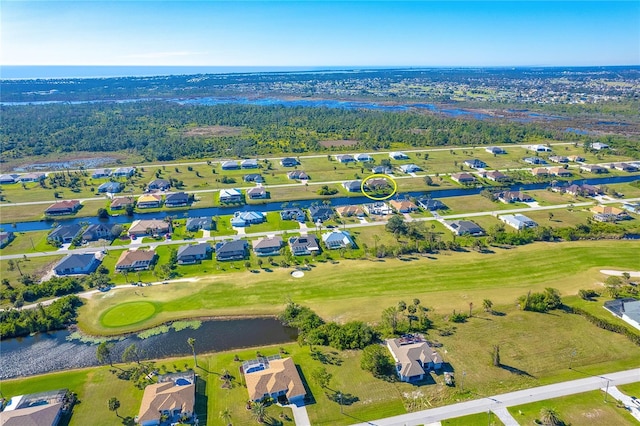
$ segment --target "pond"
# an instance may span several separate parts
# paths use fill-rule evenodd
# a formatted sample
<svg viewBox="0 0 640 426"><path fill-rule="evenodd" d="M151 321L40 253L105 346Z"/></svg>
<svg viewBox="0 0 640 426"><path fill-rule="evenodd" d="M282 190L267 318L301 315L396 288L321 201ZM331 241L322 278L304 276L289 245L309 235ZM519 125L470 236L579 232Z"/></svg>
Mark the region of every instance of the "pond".
<svg viewBox="0 0 640 426"><path fill-rule="evenodd" d="M275 318L246 318L224 320L204 320L198 329L188 328L177 331L173 328L167 332L142 339L136 335L130 335L113 342L114 346L112 352L114 360L119 360L126 347L134 342L145 359L158 359L177 356L187 356L192 353L187 341L188 337L196 339L196 353L224 351L234 349L288 343L297 340L297 330L283 325ZM97 344L93 343L86 343L70 339L71 331L63 330L55 332L38 334L24 338L2 340L2 363L0 363L0 380L55 371L100 365L95 357Z"/></svg>

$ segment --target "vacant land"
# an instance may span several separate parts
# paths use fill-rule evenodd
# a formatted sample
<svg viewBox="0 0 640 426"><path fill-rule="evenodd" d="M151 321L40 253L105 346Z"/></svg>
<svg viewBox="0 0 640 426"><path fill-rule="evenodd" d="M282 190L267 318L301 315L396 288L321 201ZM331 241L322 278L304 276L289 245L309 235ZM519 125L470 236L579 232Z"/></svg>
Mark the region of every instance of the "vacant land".
<svg viewBox="0 0 640 426"><path fill-rule="evenodd" d="M206 126L196 127L190 128L184 132L185 136L196 137L217 137L236 136L242 134L244 128L240 127L230 126L216 125L211 126Z"/></svg>

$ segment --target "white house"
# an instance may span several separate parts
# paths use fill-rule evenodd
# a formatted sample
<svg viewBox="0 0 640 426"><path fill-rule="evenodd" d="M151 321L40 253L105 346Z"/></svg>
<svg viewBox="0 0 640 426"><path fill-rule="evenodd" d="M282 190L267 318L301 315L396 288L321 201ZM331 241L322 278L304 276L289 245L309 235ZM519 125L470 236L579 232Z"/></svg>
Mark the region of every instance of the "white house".
<svg viewBox="0 0 640 426"><path fill-rule="evenodd" d="M539 226L535 221L523 215L519 214L514 215L503 215L499 216L499 219L506 224L518 230L526 228L531 228Z"/></svg>

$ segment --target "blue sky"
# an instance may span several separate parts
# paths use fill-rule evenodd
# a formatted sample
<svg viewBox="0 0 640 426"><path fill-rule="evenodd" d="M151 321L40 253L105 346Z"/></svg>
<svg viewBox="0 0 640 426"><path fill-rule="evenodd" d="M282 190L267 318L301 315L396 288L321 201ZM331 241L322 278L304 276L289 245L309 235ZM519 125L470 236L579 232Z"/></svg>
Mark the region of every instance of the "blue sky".
<svg viewBox="0 0 640 426"><path fill-rule="evenodd" d="M314 1L234 1L38 1L2 0L0 20L0 65L186 65L217 66L398 66L640 65L640 1L520 1L516 2L502 1L416 1L402 2L374 1L336 2Z"/></svg>

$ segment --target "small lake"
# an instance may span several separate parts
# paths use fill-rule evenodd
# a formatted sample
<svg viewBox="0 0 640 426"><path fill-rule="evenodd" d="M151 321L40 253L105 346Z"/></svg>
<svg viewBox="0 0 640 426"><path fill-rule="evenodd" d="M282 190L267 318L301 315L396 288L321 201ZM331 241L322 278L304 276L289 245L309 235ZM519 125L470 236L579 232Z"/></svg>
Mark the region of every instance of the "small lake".
<svg viewBox="0 0 640 426"><path fill-rule="evenodd" d="M209 217L230 215L237 211L253 211L268 212L282 210L283 202L267 202L263 204L222 207L198 208L184 210L166 211L150 213L136 213L131 217L124 215L109 218L107 222L124 224L140 219L161 219L169 216L179 219L207 216ZM459 188L439 190L400 193L395 196L402 199L406 195L413 197L421 197L429 194L432 198L444 198L478 194L485 188L479 187L472 188ZM5 231L21 232L51 229L54 221L32 221L12 224L6 223L1 224ZM638 180L640 176L628 175L576 180L571 181L576 184L586 184L595 185L632 182ZM363 197L348 197L330 198L331 206L336 207L347 205L370 203L370 199ZM75 218L56 218L55 223L62 224L85 223L95 224L106 221L93 217L79 217ZM547 188L551 183L536 183L516 185L503 189L516 190L538 190ZM314 199L310 200L298 200L293 202L301 208L307 208L314 203L321 203L323 199Z"/></svg>
<svg viewBox="0 0 640 426"><path fill-rule="evenodd" d="M215 320L204 320L198 329L189 328L178 331L173 330L141 340L137 335L131 335L113 342L112 354L114 361L119 360L125 348L134 342L145 359L160 359L170 357L191 355L191 350L187 343L187 339L192 337L196 339L196 354L294 342L297 338L297 330L283 325L276 318L249 318L245 319ZM97 344L90 344L68 339L71 334L67 329L55 332L41 333L23 338L2 340L2 361L0 365L0 379L41 374L56 371L100 365L95 356Z"/></svg>

